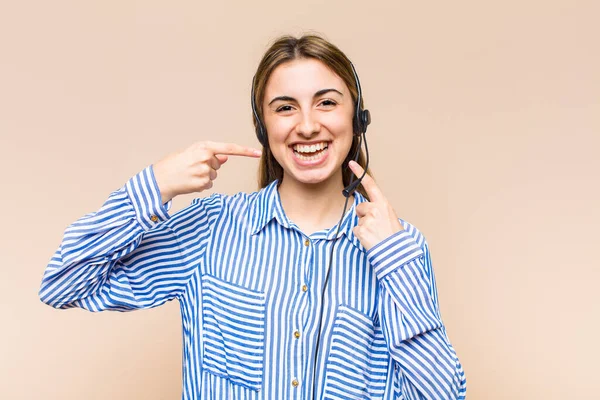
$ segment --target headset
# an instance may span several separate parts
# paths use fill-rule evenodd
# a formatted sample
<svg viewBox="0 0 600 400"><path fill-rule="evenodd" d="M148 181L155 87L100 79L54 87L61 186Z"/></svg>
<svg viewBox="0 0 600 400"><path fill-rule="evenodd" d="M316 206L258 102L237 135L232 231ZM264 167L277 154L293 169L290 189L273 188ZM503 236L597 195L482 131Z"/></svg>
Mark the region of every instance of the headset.
<svg viewBox="0 0 600 400"><path fill-rule="evenodd" d="M353 118L353 134L358 137L359 143L356 152L351 159L357 162L363 140L365 147L366 161L363 174L356 181L353 174L348 186L343 189L342 193L346 198L343 212L337 226L335 240L332 245L327 269L321 296L321 304L319 308L319 323L317 333L317 338L313 360L312 399L315 400L316 396L316 374L317 360L320 344L323 315L323 302L330 274L333 253L343 218L345 214L350 196L356 189L364 177L368 169L369 161L369 154L366 136L367 127L371 122L371 115L369 110L362 108L362 91L359 79L354 65L350 61L350 65L355 79L357 90L357 97L355 105L355 112ZM252 109L256 124L256 134L259 141L264 147L268 147L268 140L266 128L260 119L256 108L254 86L255 88L255 76L252 81L251 100ZM345 161L344 169L349 168Z"/></svg>
<svg viewBox="0 0 600 400"><path fill-rule="evenodd" d="M362 101L362 91L359 79L354 66L350 61L350 63L356 84L358 93L355 108L355 114L353 118L353 131L355 136L359 136L365 133L369 124L371 123L371 116L369 110L363 110L361 105ZM251 100L252 109L255 121L256 121L256 132L257 138L264 147L268 147L268 141L266 129L258 114L255 101L255 81L256 77L254 77L252 81Z"/></svg>

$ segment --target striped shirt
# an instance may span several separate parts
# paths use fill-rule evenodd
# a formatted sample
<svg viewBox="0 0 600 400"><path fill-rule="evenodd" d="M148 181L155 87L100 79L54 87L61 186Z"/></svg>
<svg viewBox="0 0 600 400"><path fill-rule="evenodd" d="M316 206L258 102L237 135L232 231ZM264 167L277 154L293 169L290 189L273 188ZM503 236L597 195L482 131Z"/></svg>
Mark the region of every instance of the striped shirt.
<svg viewBox="0 0 600 400"><path fill-rule="evenodd" d="M311 399L314 376L318 399L464 399L466 391L466 378L440 318L435 280L427 241L415 227L400 219L404 229L366 251L351 230L359 222L354 208L366 199L356 191L353 205L343 218L337 237L337 226L307 235L285 216L275 182L257 192L195 198L187 208L169 216L170 203L164 204L150 165L113 193L98 211L84 216L66 228L63 240L44 273L39 296L44 303L59 309L78 307L95 312L107 310L127 311L155 307L176 298L181 305L183 337L183 399L275 399ZM314 373L314 357L321 304L324 308L320 349ZM325 297L321 298L331 247L336 241Z"/></svg>

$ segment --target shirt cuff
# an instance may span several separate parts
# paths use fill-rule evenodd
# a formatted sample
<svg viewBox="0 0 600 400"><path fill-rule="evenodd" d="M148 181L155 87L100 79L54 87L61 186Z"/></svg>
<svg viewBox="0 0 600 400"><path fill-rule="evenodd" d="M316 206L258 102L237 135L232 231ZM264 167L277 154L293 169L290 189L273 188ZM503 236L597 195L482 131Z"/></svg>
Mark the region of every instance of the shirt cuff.
<svg viewBox="0 0 600 400"><path fill-rule="evenodd" d="M380 280L396 269L406 264L416 258L420 257L424 254L422 249L416 242L409 232L402 230L385 239L370 249L367 253L367 257L377 276Z"/></svg>
<svg viewBox="0 0 600 400"><path fill-rule="evenodd" d="M148 230L163 221L169 219L168 209L170 209L172 201L162 204L162 197L152 169L152 165L150 165L129 180L126 184L126 189L134 209L138 221L144 230Z"/></svg>

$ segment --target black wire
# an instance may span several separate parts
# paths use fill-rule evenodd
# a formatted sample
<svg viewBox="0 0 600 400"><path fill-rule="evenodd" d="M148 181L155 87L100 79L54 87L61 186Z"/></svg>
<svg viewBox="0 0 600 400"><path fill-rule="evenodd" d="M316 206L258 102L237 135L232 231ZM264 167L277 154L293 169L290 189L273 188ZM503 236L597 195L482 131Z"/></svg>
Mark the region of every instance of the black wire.
<svg viewBox="0 0 600 400"><path fill-rule="evenodd" d="M317 338L315 347L313 371L312 392L312 399L316 400L316 382L317 376L316 372L317 368L318 353L320 345L321 333L323 318L325 293L330 274L333 257L334 248L336 244L342 221L346 212L347 207L350 196L347 196L345 202L344 209L341 216L331 249L329 260L321 295L321 301L319 318L319 322L317 330ZM366 174L369 163L369 156L368 147L365 134L363 133L360 138L364 140L366 156L366 161L364 171L360 178L357 180L361 181ZM357 161L360 150L360 141L355 157L354 161ZM353 178L351 178L350 185L353 181Z"/></svg>
<svg viewBox="0 0 600 400"><path fill-rule="evenodd" d="M317 338L315 351L314 355L313 376L313 380L312 385L313 389L312 398L314 400L316 397L316 377L317 359L320 343L322 322L323 318L324 304L325 296L325 292L330 274L331 267L331 263L333 258L333 252L335 245L337 242L337 237L339 233L342 221L345 214L349 199L349 197L346 197L344 209L341 216L331 249L329 261L324 283L321 295L321 301L319 322L317 330Z"/></svg>
<svg viewBox="0 0 600 400"><path fill-rule="evenodd" d="M364 132L361 136L364 142L365 148L365 153L366 157L365 166L363 172L363 173L359 179L358 178L359 182L362 182L362 180L366 174L368 170L369 164L369 155L368 146L365 133ZM357 158L358 160L358 154L355 160L358 163Z"/></svg>
<svg viewBox="0 0 600 400"><path fill-rule="evenodd" d="M360 178L359 180L362 181L368 170L369 166L369 155L368 146L365 133L362 134L365 147L365 153L366 157L365 166L363 174Z"/></svg>

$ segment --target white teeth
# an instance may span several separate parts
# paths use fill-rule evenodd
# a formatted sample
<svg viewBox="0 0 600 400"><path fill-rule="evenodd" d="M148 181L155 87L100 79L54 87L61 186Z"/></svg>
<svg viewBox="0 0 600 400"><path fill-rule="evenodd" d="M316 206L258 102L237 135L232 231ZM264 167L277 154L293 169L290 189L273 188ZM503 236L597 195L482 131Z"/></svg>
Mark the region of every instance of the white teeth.
<svg viewBox="0 0 600 400"><path fill-rule="evenodd" d="M321 142L321 143L313 145L303 145L297 144L293 146L293 148L296 152L303 153L309 153L321 150L327 147L327 143L325 142Z"/></svg>
<svg viewBox="0 0 600 400"><path fill-rule="evenodd" d="M316 160L321 158L325 155L328 150L329 149L324 149L323 151L315 155L309 156L307 156L299 152L296 153L296 158L297 156L300 160L307 161L311 161Z"/></svg>

